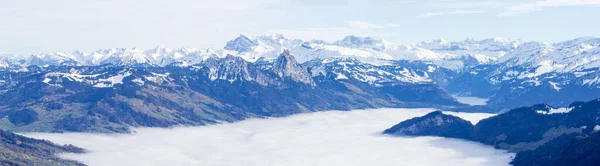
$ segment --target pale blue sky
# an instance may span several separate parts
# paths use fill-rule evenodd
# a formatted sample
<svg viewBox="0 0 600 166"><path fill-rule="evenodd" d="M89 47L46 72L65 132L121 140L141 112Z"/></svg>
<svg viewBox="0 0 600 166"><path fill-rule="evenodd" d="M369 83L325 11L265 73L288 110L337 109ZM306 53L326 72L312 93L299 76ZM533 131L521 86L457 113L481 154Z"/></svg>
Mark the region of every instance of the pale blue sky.
<svg viewBox="0 0 600 166"><path fill-rule="evenodd" d="M264 34L281 33L290 38L336 40L348 35L372 36L396 43L409 44L441 38L449 40L460 40L470 37L478 39L494 37L502 37L551 42L586 36L600 36L600 0L369 0L222 0L218 1L198 0L102 0L1 0L0 5L0 53L23 54L64 51L69 52L76 50L91 51L102 48L125 47L151 48L158 45L176 48L183 47L203 48L208 47L220 48L229 40L241 34L255 35Z"/></svg>

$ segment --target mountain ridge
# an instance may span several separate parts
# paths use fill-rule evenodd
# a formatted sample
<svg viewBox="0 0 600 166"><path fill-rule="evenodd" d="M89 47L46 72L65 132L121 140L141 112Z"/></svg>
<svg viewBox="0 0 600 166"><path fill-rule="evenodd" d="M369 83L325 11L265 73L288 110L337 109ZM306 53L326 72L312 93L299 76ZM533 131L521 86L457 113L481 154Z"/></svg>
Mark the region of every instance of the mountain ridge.
<svg viewBox="0 0 600 166"><path fill-rule="evenodd" d="M517 153L512 164L519 165L593 165L600 161L600 157L597 152L599 145L597 141L600 137L600 98L586 102L575 102L564 108L559 108L544 104L537 104L532 106L518 108L484 119L473 125L458 117L444 114L438 111L426 115L401 122L383 132L383 134L402 136L437 136L464 139L481 143Z"/></svg>
<svg viewBox="0 0 600 166"><path fill-rule="evenodd" d="M585 38L564 42L565 47L559 49L547 44L532 42L516 45L519 41L501 39L471 40L455 43L460 49L443 46L442 52L438 53L415 46L393 45L378 39L350 36L337 43L314 41L309 43L299 40L290 40L280 35L253 37L241 36L227 44L232 50L218 50L170 49L160 46L150 50L128 49L106 49L89 54L78 52L71 54L61 53L33 56L27 59L1 58L0 79L0 115L9 116L3 122L9 125L3 127L22 130L124 132L131 126L165 127L178 124L191 125L201 125L224 121L235 121L251 117L285 116L296 113L335 109L343 110L380 107L431 107L469 111L474 110L491 112L543 102L559 106L565 106L574 101L587 100L600 97L600 62L597 41L589 38ZM488 106L470 107L459 103L453 95L461 95L489 98ZM490 50L501 50L492 53L500 55L505 49L484 49L487 45L514 50L501 55L501 61L482 61L476 57ZM444 67L466 64L470 67L460 69ZM467 56L457 55L466 50L476 50ZM451 46L453 42L439 40L439 44ZM409 53L423 53L422 58L433 60L418 60L420 55ZM408 52L402 59L397 55Z"/></svg>
<svg viewBox="0 0 600 166"><path fill-rule="evenodd" d="M422 60L429 61L441 59L455 59L466 55L471 56L481 62L486 62L499 57L498 53L492 56L487 53L470 55L472 53L459 52L454 48L458 47L472 51L496 51L500 50L507 52L523 42L518 40L499 38L493 38L480 40L468 39L457 41L437 43L437 46L432 46L431 42L425 42L409 45L400 45L369 37L361 37L350 35L339 41L329 42L304 41L297 39L289 39L281 35L268 35L248 37L244 35L240 36L230 41L221 49L195 49L191 48L171 49L159 46L153 49L144 50L135 48L122 48L102 49L88 53L77 51L70 53L62 52L35 54L22 58L29 61L23 65L57 65L67 60L71 60L83 65L100 65L104 64L127 65L134 65L138 63L149 63L155 66L169 66L171 61L186 61L188 56L195 58L218 57L222 58L229 54L239 56L249 61L253 62L262 57L273 59L285 49L290 50L295 55L314 54L318 52L303 50L299 48L317 48L328 53L321 52L317 54L331 54L327 57L336 57L373 56L375 59L361 59L368 62L379 60ZM303 57L298 61L302 63L317 58L322 58L315 55L317 57ZM565 41L572 43L579 43L595 40L593 39ZM184 65L192 65L196 62ZM431 50L438 50L438 53ZM293 50L298 47L298 51Z"/></svg>

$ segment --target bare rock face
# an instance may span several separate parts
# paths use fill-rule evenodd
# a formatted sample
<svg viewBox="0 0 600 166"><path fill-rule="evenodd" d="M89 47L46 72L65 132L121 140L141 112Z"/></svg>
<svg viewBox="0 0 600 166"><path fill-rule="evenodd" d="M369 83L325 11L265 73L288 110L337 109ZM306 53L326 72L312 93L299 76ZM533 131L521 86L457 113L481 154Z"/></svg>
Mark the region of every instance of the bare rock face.
<svg viewBox="0 0 600 166"><path fill-rule="evenodd" d="M299 64L295 59L289 52L290 51L285 50L275 61L273 65L272 71L280 77L302 83L307 84L311 86L316 86L316 85L308 71L306 67Z"/></svg>
<svg viewBox="0 0 600 166"><path fill-rule="evenodd" d="M231 82L240 81L246 81L255 82L263 86L267 86L272 85L277 86L282 84L280 79L274 78L269 75L271 73L266 73L257 69L253 64L244 60L240 57L228 55L224 58L218 59L212 58L207 61L203 64L208 67L209 71L209 79L213 81L216 80L223 80Z"/></svg>

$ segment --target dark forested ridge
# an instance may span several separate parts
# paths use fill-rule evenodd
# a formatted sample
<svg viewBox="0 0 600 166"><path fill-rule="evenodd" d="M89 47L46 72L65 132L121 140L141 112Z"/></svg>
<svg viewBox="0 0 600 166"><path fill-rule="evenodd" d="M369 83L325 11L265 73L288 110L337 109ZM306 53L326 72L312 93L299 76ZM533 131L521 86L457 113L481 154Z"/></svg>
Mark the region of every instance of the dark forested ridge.
<svg viewBox="0 0 600 166"><path fill-rule="evenodd" d="M435 111L426 115L422 117L418 117L407 120L400 123L384 131L385 134L402 135L410 135L429 136L433 135L437 136L457 138L464 138L469 135L472 130L473 126L471 122L467 121L455 116L443 114L443 113L439 111Z"/></svg>
<svg viewBox="0 0 600 166"><path fill-rule="evenodd" d="M6 131L0 130L0 165L14 166L39 165L62 165L66 166L73 165L84 165L75 161L61 159L55 156L58 153L82 153L85 151L78 147L71 145L58 145L49 141L30 138L19 135Z"/></svg>
<svg viewBox="0 0 600 166"><path fill-rule="evenodd" d="M431 113L422 117L414 118L400 123L392 128L385 130L384 134L416 136L438 136L465 139L475 141L517 153L513 164L518 165L598 165L600 157L599 149L600 143L599 137L600 123L600 99L587 102L576 102L571 104L566 108L554 108L548 105L540 104L529 107L518 108L480 121L475 125L468 124L459 118L437 112ZM455 131L453 132L445 131L448 129Z"/></svg>
<svg viewBox="0 0 600 166"><path fill-rule="evenodd" d="M600 132L596 132L588 136L563 135L555 139L532 151L524 151L519 153L511 163L515 165L541 165L554 166L577 165L583 166L587 165L591 166L600 164Z"/></svg>

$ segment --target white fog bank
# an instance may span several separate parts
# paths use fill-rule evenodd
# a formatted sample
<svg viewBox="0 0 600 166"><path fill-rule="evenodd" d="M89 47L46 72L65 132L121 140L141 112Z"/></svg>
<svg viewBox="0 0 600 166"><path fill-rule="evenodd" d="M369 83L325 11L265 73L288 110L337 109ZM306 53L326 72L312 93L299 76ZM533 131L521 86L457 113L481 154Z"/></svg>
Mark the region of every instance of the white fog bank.
<svg viewBox="0 0 600 166"><path fill-rule="evenodd" d="M483 166L508 165L514 154L472 142L434 137L392 137L379 134L384 130L404 120L431 112L434 109L371 109L373 110L341 111L332 111L303 114L280 118L247 120L235 123L195 127L181 127L170 129L142 128L136 129L137 133L133 134L112 135L72 133L64 134L30 133L25 135L50 140L60 144L72 144L88 149L90 153L80 154L62 154L61 157L77 160L92 166L103 165L212 165L220 166L237 165L259 166L272 165L300 166L313 165L413 165L417 166L438 165ZM493 114L485 114L457 113L456 115L475 122Z"/></svg>
<svg viewBox="0 0 600 166"><path fill-rule="evenodd" d="M467 104L472 106L487 105L487 101L490 99L475 97L470 97L458 96L454 96L460 103Z"/></svg>

